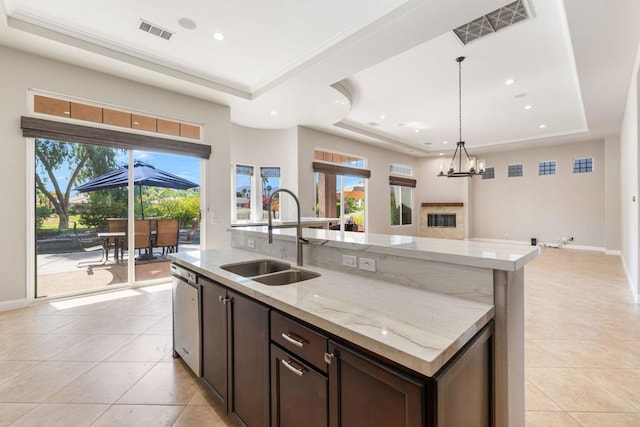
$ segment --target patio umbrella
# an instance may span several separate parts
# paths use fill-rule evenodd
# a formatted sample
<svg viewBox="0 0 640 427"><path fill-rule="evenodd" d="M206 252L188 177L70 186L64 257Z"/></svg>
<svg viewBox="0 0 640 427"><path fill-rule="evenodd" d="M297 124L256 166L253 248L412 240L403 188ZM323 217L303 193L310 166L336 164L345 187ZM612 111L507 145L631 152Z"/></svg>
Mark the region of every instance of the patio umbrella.
<svg viewBox="0 0 640 427"><path fill-rule="evenodd" d="M360 183L351 186L344 189L345 194L344 195L345 198L362 199L364 199L365 195L364 188L364 184ZM337 192L337 196L339 199L340 195L340 192Z"/></svg>
<svg viewBox="0 0 640 427"><path fill-rule="evenodd" d="M134 175L133 184L139 187L142 218L144 218L144 212L142 206L142 186L147 186L178 189L187 189L200 186L199 185L176 175L160 170L149 164L139 161L134 161ZM102 190L128 186L128 165L107 173L91 180L75 188L78 192L86 192Z"/></svg>

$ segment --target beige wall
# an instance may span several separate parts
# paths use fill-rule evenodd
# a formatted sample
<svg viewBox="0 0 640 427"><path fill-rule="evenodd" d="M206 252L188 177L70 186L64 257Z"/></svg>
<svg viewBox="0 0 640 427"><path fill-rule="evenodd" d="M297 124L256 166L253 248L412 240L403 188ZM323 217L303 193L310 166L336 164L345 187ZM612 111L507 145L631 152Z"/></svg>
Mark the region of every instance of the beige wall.
<svg viewBox="0 0 640 427"><path fill-rule="evenodd" d="M208 203L206 215L206 242L209 247L228 245L230 240L227 230L229 222L229 190L230 128L229 109L223 106L59 62L6 48L0 46L0 100L0 141L2 145L3 165L0 169L0 178L4 184L3 189L5 203L1 212L4 244L0 246L0 268L3 273L0 285L0 311L24 302L27 295L27 230L33 226L27 219L27 196L30 190L27 186L27 162L34 162L27 155L27 144L21 133L20 116L28 114L28 89L33 88L76 97L158 115L204 124L204 142L211 145L213 154L208 162L207 173L203 179ZM214 211L216 219L212 219Z"/></svg>
<svg viewBox="0 0 640 427"><path fill-rule="evenodd" d="M632 75L620 139L620 159L621 238L622 255L623 261L633 294L637 302L639 301L640 285L639 281L638 250L639 243L638 226L639 219L638 200L639 175L638 171L640 162L638 146L640 121L638 120L640 108L640 75L639 71L640 53L640 45L634 70Z"/></svg>
<svg viewBox="0 0 640 427"><path fill-rule="evenodd" d="M470 216L474 238L504 239L518 241L527 241L534 236L540 242L556 243L558 237L574 237L573 245L605 248L605 173L604 142L601 140L489 154L485 156L487 167L495 167L495 179L485 180L474 178L471 187ZM573 158L593 157L594 173L573 174ZM557 161L557 175L538 176L538 162L553 160ZM523 163L524 177L507 178L507 165Z"/></svg>
<svg viewBox="0 0 640 427"><path fill-rule="evenodd" d="M621 215L620 184L621 180L620 171L620 135L610 136L605 138L605 239L605 249L610 252L619 253L621 249Z"/></svg>
<svg viewBox="0 0 640 427"><path fill-rule="evenodd" d="M272 130L264 129L257 129L231 124L231 162L257 167L258 172L260 167L281 167L281 187L289 189L297 194L298 178L298 167L297 162L291 160L297 158L297 128ZM288 197L282 197L281 207L283 219L295 218L296 211L295 203Z"/></svg>
<svg viewBox="0 0 640 427"><path fill-rule="evenodd" d="M299 184L298 188L302 206L302 215L307 216L312 216L314 207L314 179L312 167L313 159L313 150L317 148L366 158L368 167L371 171L371 177L368 181L366 205L368 222L365 226L369 232L376 233L406 235L418 235L417 222L419 218L419 203L415 196L421 184L418 180L418 189L414 190L414 205L412 211L412 226L390 226L390 208L389 165L395 163L411 166L416 174L417 162L413 157L346 138L302 127L298 127L298 152Z"/></svg>

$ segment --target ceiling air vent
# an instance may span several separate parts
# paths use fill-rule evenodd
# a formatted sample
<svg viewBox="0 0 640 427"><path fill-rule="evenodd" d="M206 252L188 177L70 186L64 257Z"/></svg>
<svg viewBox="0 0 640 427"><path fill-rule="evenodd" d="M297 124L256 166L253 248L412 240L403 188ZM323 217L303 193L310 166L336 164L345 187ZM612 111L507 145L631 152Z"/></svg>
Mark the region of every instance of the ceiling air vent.
<svg viewBox="0 0 640 427"><path fill-rule="evenodd" d="M173 36L172 32L164 29L148 22L144 20L140 20L139 29L143 31L154 35L162 38L168 41Z"/></svg>
<svg viewBox="0 0 640 427"><path fill-rule="evenodd" d="M472 41L487 35L498 31L515 23L532 18L531 9L527 7L526 0L518 0L516 1L456 28L453 31L462 43L466 45Z"/></svg>

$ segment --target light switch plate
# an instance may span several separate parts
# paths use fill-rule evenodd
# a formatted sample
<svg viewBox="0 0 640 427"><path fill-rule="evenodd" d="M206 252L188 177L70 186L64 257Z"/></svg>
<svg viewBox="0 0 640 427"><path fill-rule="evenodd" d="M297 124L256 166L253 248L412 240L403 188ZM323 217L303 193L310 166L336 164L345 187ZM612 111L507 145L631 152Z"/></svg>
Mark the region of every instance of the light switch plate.
<svg viewBox="0 0 640 427"><path fill-rule="evenodd" d="M355 268L357 267L357 257L352 255L343 255L342 258L342 264L345 266Z"/></svg>
<svg viewBox="0 0 640 427"><path fill-rule="evenodd" d="M375 272L376 270L376 264L374 259L364 258L359 258L359 269L367 271Z"/></svg>

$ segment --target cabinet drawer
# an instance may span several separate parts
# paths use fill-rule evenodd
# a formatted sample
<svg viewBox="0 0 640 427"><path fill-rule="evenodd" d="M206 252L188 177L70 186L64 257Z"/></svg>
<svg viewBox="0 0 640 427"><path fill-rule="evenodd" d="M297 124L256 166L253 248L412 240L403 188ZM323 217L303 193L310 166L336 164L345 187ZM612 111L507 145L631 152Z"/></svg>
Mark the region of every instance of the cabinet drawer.
<svg viewBox="0 0 640 427"><path fill-rule="evenodd" d="M327 372L327 365L324 359L324 355L327 350L327 337L324 336L290 319L272 311L271 314L271 329L270 336L272 341L277 343L295 355L301 358L322 371Z"/></svg>
<svg viewBox="0 0 640 427"><path fill-rule="evenodd" d="M271 349L271 427L328 427L328 381L327 377L319 373L287 352L272 344Z"/></svg>

